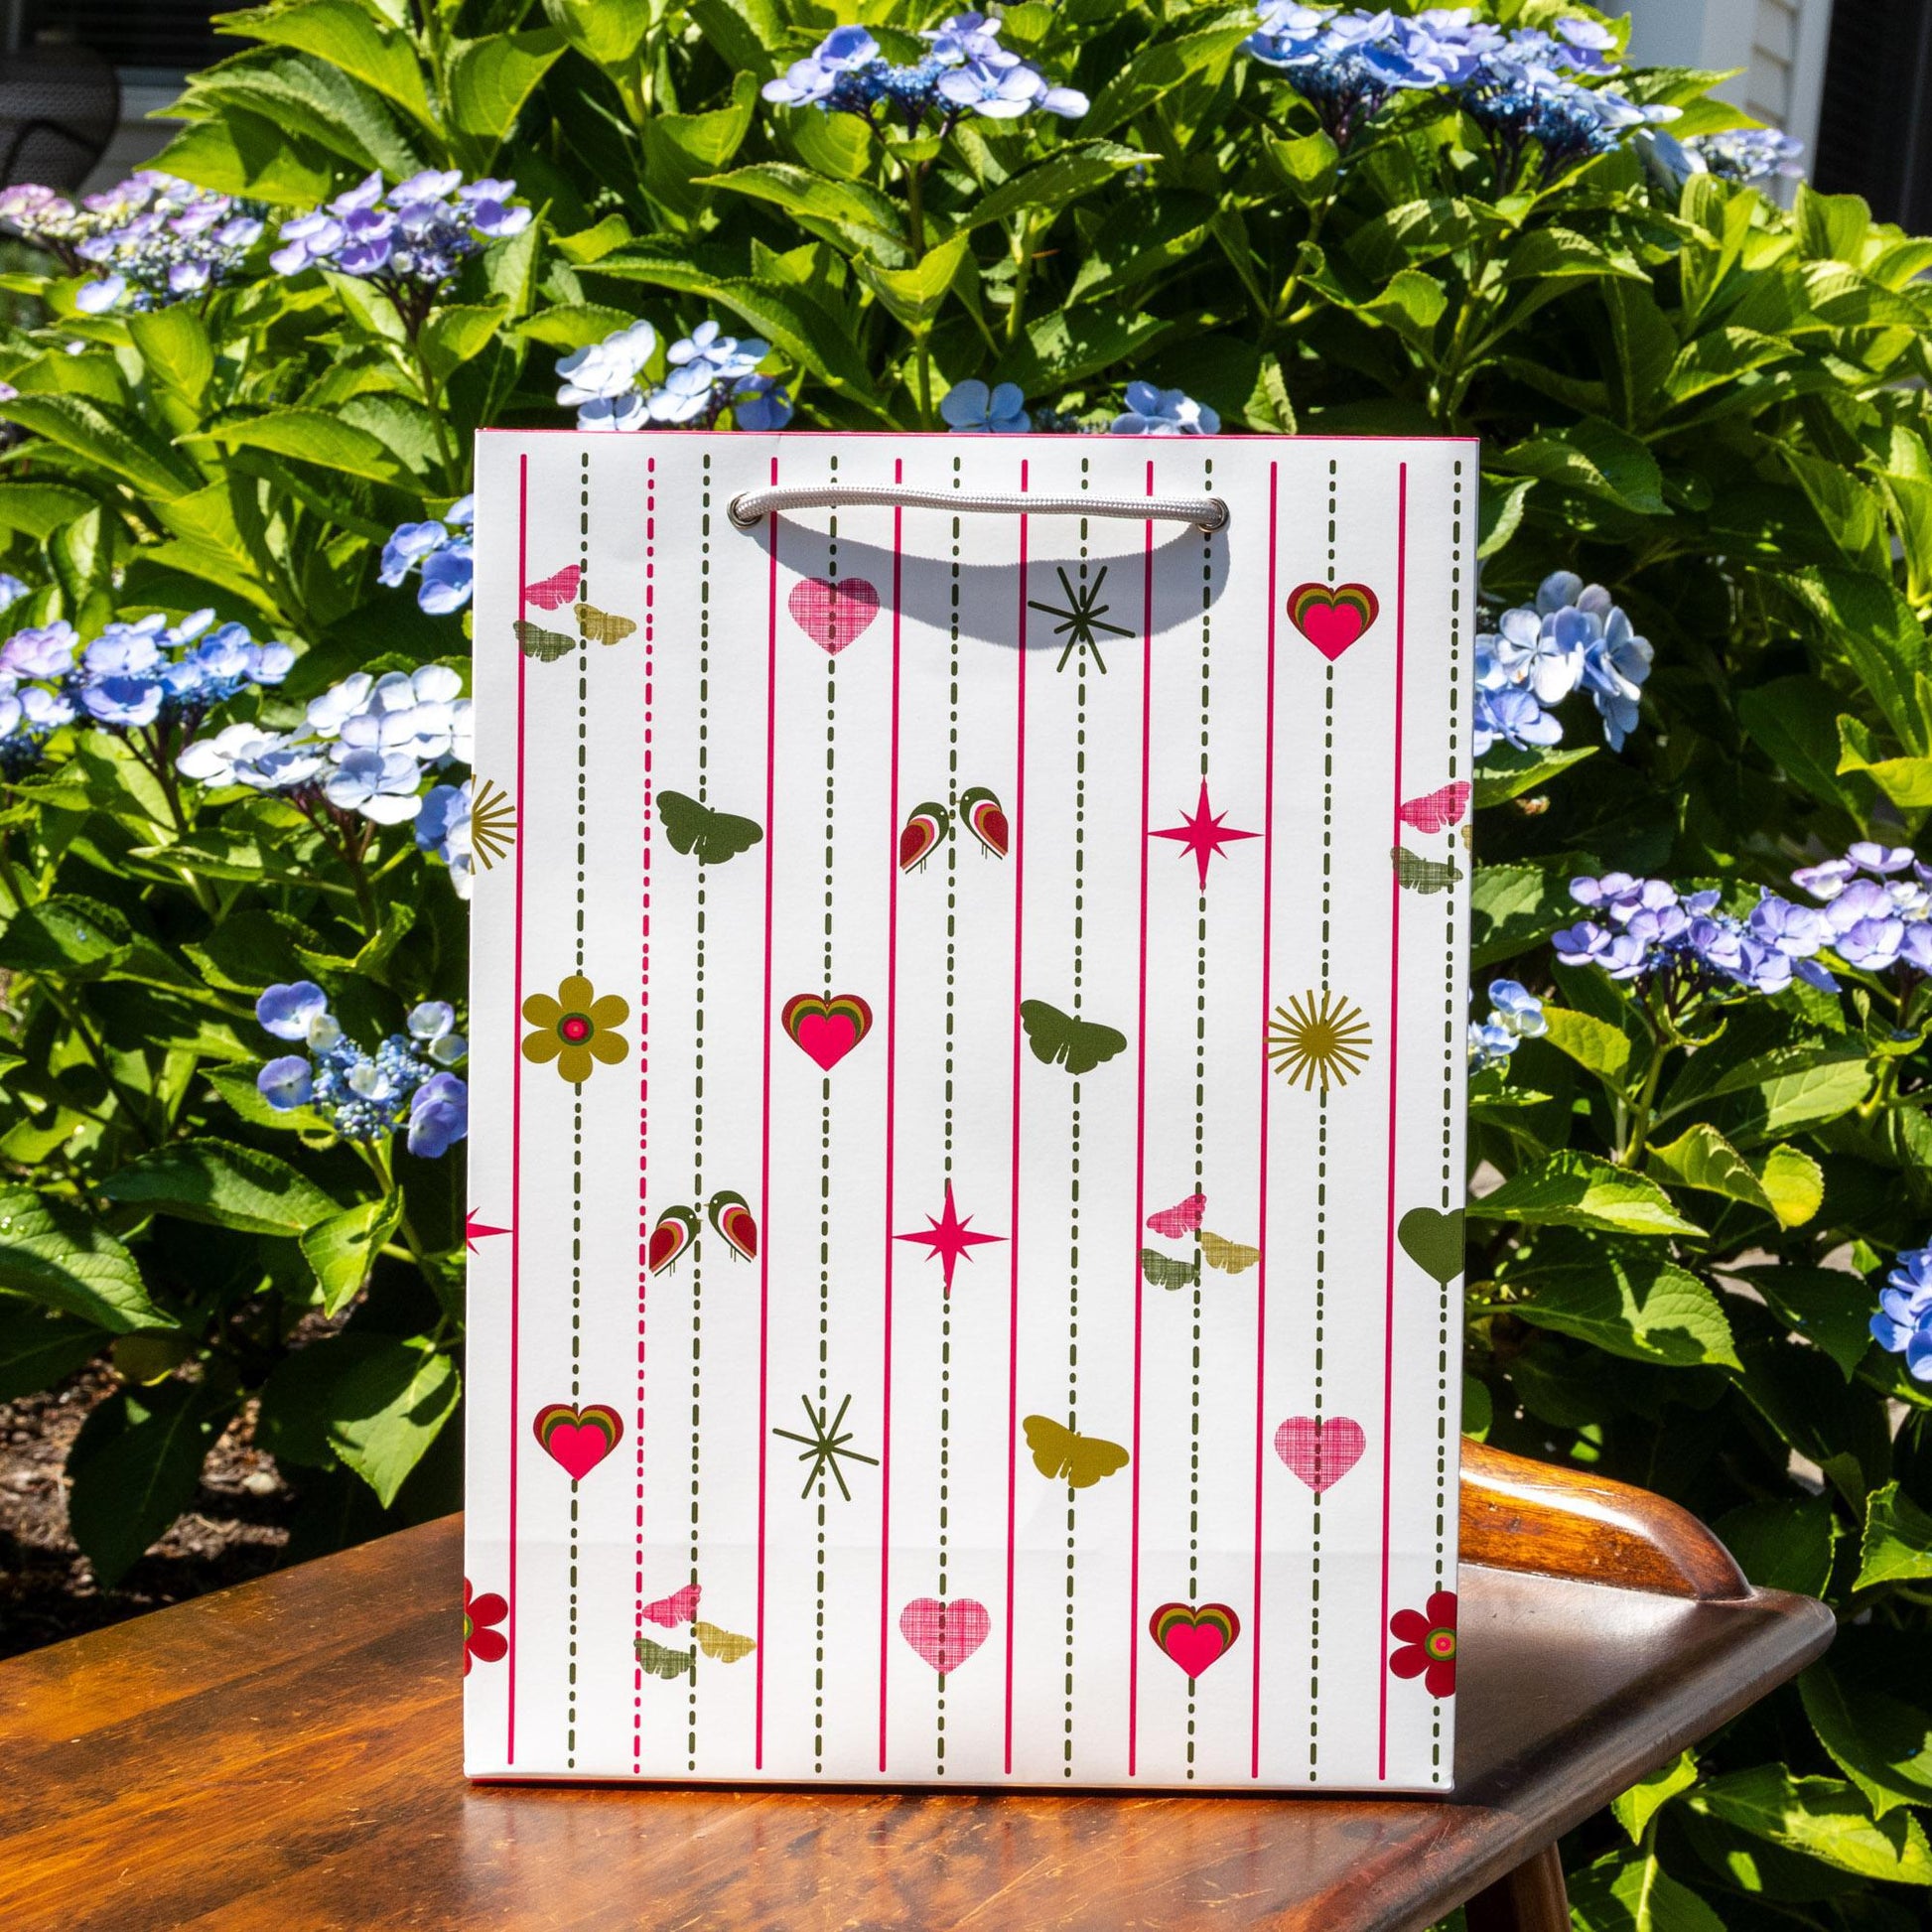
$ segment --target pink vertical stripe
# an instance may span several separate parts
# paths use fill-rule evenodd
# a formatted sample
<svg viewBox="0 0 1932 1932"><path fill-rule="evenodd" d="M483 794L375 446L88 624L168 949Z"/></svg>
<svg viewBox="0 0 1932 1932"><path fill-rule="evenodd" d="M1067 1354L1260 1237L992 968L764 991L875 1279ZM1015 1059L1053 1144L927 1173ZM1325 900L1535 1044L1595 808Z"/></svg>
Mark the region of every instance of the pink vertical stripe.
<svg viewBox="0 0 1932 1932"><path fill-rule="evenodd" d="M1127 1768L1130 1778L1137 1772L1138 1724L1139 1594L1144 1279L1139 1259L1140 1235L1146 1212L1147 1046L1152 660L1152 604L1154 565L1154 523L1150 518L1145 525L1141 814L1140 819L1140 881L1137 1102L1135 1217L1129 1256L1134 1286L1134 1355L1133 1388L1128 1734ZM1154 494L1154 462L1146 465L1146 491Z"/></svg>
<svg viewBox="0 0 1932 1932"><path fill-rule="evenodd" d="M759 1323L758 1455L759 1477L758 1495L759 1547L756 1589L757 1673L755 1696L755 1770L762 1767L762 1726L764 1698L767 1457L767 1395L770 1227L770 1144L773 897L775 827L775 701L777 638L778 516L774 511L767 519L768 556L767 690L765 780L765 851L763 964L762 1094L760 1137ZM774 453L770 462L770 484L777 484L779 460Z"/></svg>
<svg viewBox="0 0 1932 1932"><path fill-rule="evenodd" d="M653 779L654 513L654 458L647 458L645 516L645 611L643 630L643 749L639 1038L639 1097L637 1381L634 1430L635 1495L634 1637L643 1635L646 1325L648 1269L648 1055ZM642 1665L633 1663L633 1770L641 1773Z"/></svg>
<svg viewBox="0 0 1932 1932"><path fill-rule="evenodd" d="M1390 1556L1392 1501L1393 1386L1395 1339L1395 1265L1397 1217L1398 1026L1400 1013L1400 933L1402 897L1398 875L1391 880L1391 973L1388 1047L1390 1093L1387 1140L1386 1272L1380 1620L1378 1627L1378 1780L1387 1777L1388 1672L1384 1658L1390 1615ZM1396 616L1393 845L1402 845L1403 679L1405 650L1407 463L1398 466L1398 539Z"/></svg>
<svg viewBox="0 0 1932 1932"><path fill-rule="evenodd" d="M507 1669L506 1768L514 1763L517 1648L518 1477L520 1444L519 1336L520 1332L520 1096L521 1092L520 1006L523 977L523 914L524 851L527 840L528 802L525 787L526 659L519 646L517 653L516 808L519 819L515 853L513 975L512 1065L509 1395L510 1425L508 1485ZM528 474L528 457L519 457L518 526L518 621L526 616Z"/></svg>
<svg viewBox="0 0 1932 1932"><path fill-rule="evenodd" d="M1004 1768L1009 1775L1013 1770L1015 1630L1015 1561L1017 1510L1017 1369L1021 1240L1020 1201L1021 1192L1022 972L1023 964L1026 751L1029 517L1023 512L1020 518L1015 810L1012 825L1015 872L1014 1018L1012 1052L1012 1155L1010 1219L1009 1422L1007 1450L1008 1506L1005 1614L1006 1620ZM1030 464L1022 460L1020 492L1028 492Z"/></svg>
<svg viewBox="0 0 1932 1932"><path fill-rule="evenodd" d="M1259 1778L1262 1665L1263 1494L1266 1440L1266 1310L1270 1247L1268 1232L1269 1180L1270 1065L1265 1051L1271 1012L1272 924L1272 877L1275 777L1275 703L1278 522L1277 509L1278 465L1271 463L1269 487L1264 841L1264 876L1262 941L1261 1063L1258 1239L1261 1255L1257 1270L1253 1602L1251 1620L1252 1656L1251 1778Z"/></svg>
<svg viewBox="0 0 1932 1932"><path fill-rule="evenodd" d="M899 821L900 692L902 507L894 507L892 611L892 699L890 803L887 833L889 880L884 1265L884 1333L878 1765L882 1774L887 1768L891 1551L893 1338L896 1243L894 1238L898 867L897 841ZM902 461L895 461L895 483L902 482Z"/></svg>

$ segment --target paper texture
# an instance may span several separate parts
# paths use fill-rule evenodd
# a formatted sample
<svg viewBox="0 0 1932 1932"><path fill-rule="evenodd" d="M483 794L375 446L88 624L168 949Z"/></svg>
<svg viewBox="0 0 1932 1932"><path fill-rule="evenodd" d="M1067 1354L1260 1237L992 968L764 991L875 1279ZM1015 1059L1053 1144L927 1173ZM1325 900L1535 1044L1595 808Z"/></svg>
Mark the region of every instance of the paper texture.
<svg viewBox="0 0 1932 1932"><path fill-rule="evenodd" d="M1307 439L492 433L480 438L467 1573L507 1643L467 1675L467 1768L473 1776L1439 1789L1451 1781L1471 636L1477 477L1473 444ZM1229 526L871 506L797 510L740 532L725 507L752 487L895 483L930 490L1227 500Z"/></svg>

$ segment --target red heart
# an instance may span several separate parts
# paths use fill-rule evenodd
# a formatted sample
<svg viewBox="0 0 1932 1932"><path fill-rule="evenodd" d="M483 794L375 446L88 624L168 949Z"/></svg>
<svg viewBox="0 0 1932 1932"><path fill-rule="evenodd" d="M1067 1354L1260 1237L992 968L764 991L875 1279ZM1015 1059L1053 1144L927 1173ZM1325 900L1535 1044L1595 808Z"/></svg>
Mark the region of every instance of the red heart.
<svg viewBox="0 0 1932 1932"><path fill-rule="evenodd" d="M1287 1466L1318 1495L1339 1481L1359 1460L1365 1449L1365 1435L1359 1423L1342 1415L1324 1419L1297 1416L1284 1421L1277 1430L1274 1441L1276 1451Z"/></svg>
<svg viewBox="0 0 1932 1932"><path fill-rule="evenodd" d="M922 1660L943 1676L966 1662L986 1640L992 1623L988 1609L977 1600L963 1597L946 1601L928 1596L907 1601L898 1618L901 1634Z"/></svg>
<svg viewBox="0 0 1932 1932"><path fill-rule="evenodd" d="M1197 1678L1232 1647L1240 1632L1240 1619L1230 1605L1206 1602L1196 1607L1173 1601L1156 1608L1150 1619L1150 1631L1160 1648L1191 1679Z"/></svg>
<svg viewBox="0 0 1932 1932"><path fill-rule="evenodd" d="M855 994L842 994L823 998L802 994L789 999L782 1011L781 1025L794 1041L815 1063L828 1072L867 1036L874 1019L868 1003Z"/></svg>
<svg viewBox="0 0 1932 1932"><path fill-rule="evenodd" d="M879 613L879 593L868 580L856 577L841 580L803 579L792 585L787 605L795 621L815 643L834 656L855 640L869 627Z"/></svg>
<svg viewBox="0 0 1932 1932"><path fill-rule="evenodd" d="M574 1479L581 1480L614 1450L622 1434L622 1423L616 1410L607 1405L551 1404L539 1411L533 1422L534 1434L546 1450Z"/></svg>
<svg viewBox="0 0 1932 1932"><path fill-rule="evenodd" d="M1317 583L1300 585L1288 599L1288 614L1298 629L1331 663L1340 657L1375 622L1380 607L1372 589L1356 582L1332 587Z"/></svg>

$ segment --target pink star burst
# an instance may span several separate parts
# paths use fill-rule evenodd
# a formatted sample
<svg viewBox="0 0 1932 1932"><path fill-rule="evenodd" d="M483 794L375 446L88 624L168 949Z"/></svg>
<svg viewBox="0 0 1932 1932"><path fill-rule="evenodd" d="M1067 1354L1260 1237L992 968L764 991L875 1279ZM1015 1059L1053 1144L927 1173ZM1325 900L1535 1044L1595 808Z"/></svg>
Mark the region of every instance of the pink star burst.
<svg viewBox="0 0 1932 1932"><path fill-rule="evenodd" d="M981 1244L1004 1241L1006 1237L970 1231L970 1218L957 1215L951 1184L947 1181L943 1214L938 1220L928 1216L927 1231L899 1234L895 1239L923 1244L929 1248L929 1259L938 1258L943 1266L945 1294L949 1297L952 1288L956 1263L963 1254L970 1260L970 1248Z"/></svg>
<svg viewBox="0 0 1932 1932"><path fill-rule="evenodd" d="M479 1223L477 1216L478 1210L472 1209L467 1212L465 1233L467 1250L476 1253L479 1238L508 1233L510 1229Z"/></svg>
<svg viewBox="0 0 1932 1932"><path fill-rule="evenodd" d="M1226 813L1214 816L1210 810L1206 780L1202 778L1196 810L1177 826L1155 831L1150 835L1175 841L1192 854L1197 864L1200 889L1204 894L1210 858L1227 855L1221 850L1225 845L1260 836L1252 831L1222 829Z"/></svg>

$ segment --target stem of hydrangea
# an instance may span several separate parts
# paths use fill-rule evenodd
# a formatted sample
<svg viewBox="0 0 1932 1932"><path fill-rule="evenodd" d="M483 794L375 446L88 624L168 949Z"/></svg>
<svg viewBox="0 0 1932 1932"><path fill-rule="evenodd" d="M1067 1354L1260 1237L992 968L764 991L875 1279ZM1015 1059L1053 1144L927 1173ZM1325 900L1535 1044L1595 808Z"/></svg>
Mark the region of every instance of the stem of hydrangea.
<svg viewBox="0 0 1932 1932"><path fill-rule="evenodd" d="M1642 1081L1627 1111L1619 1104L1618 1145L1614 1160L1619 1167L1634 1168L1642 1160L1651 1126L1666 1055L1666 1046L1641 1005L1635 1009L1642 1018L1650 1044L1649 1061Z"/></svg>

